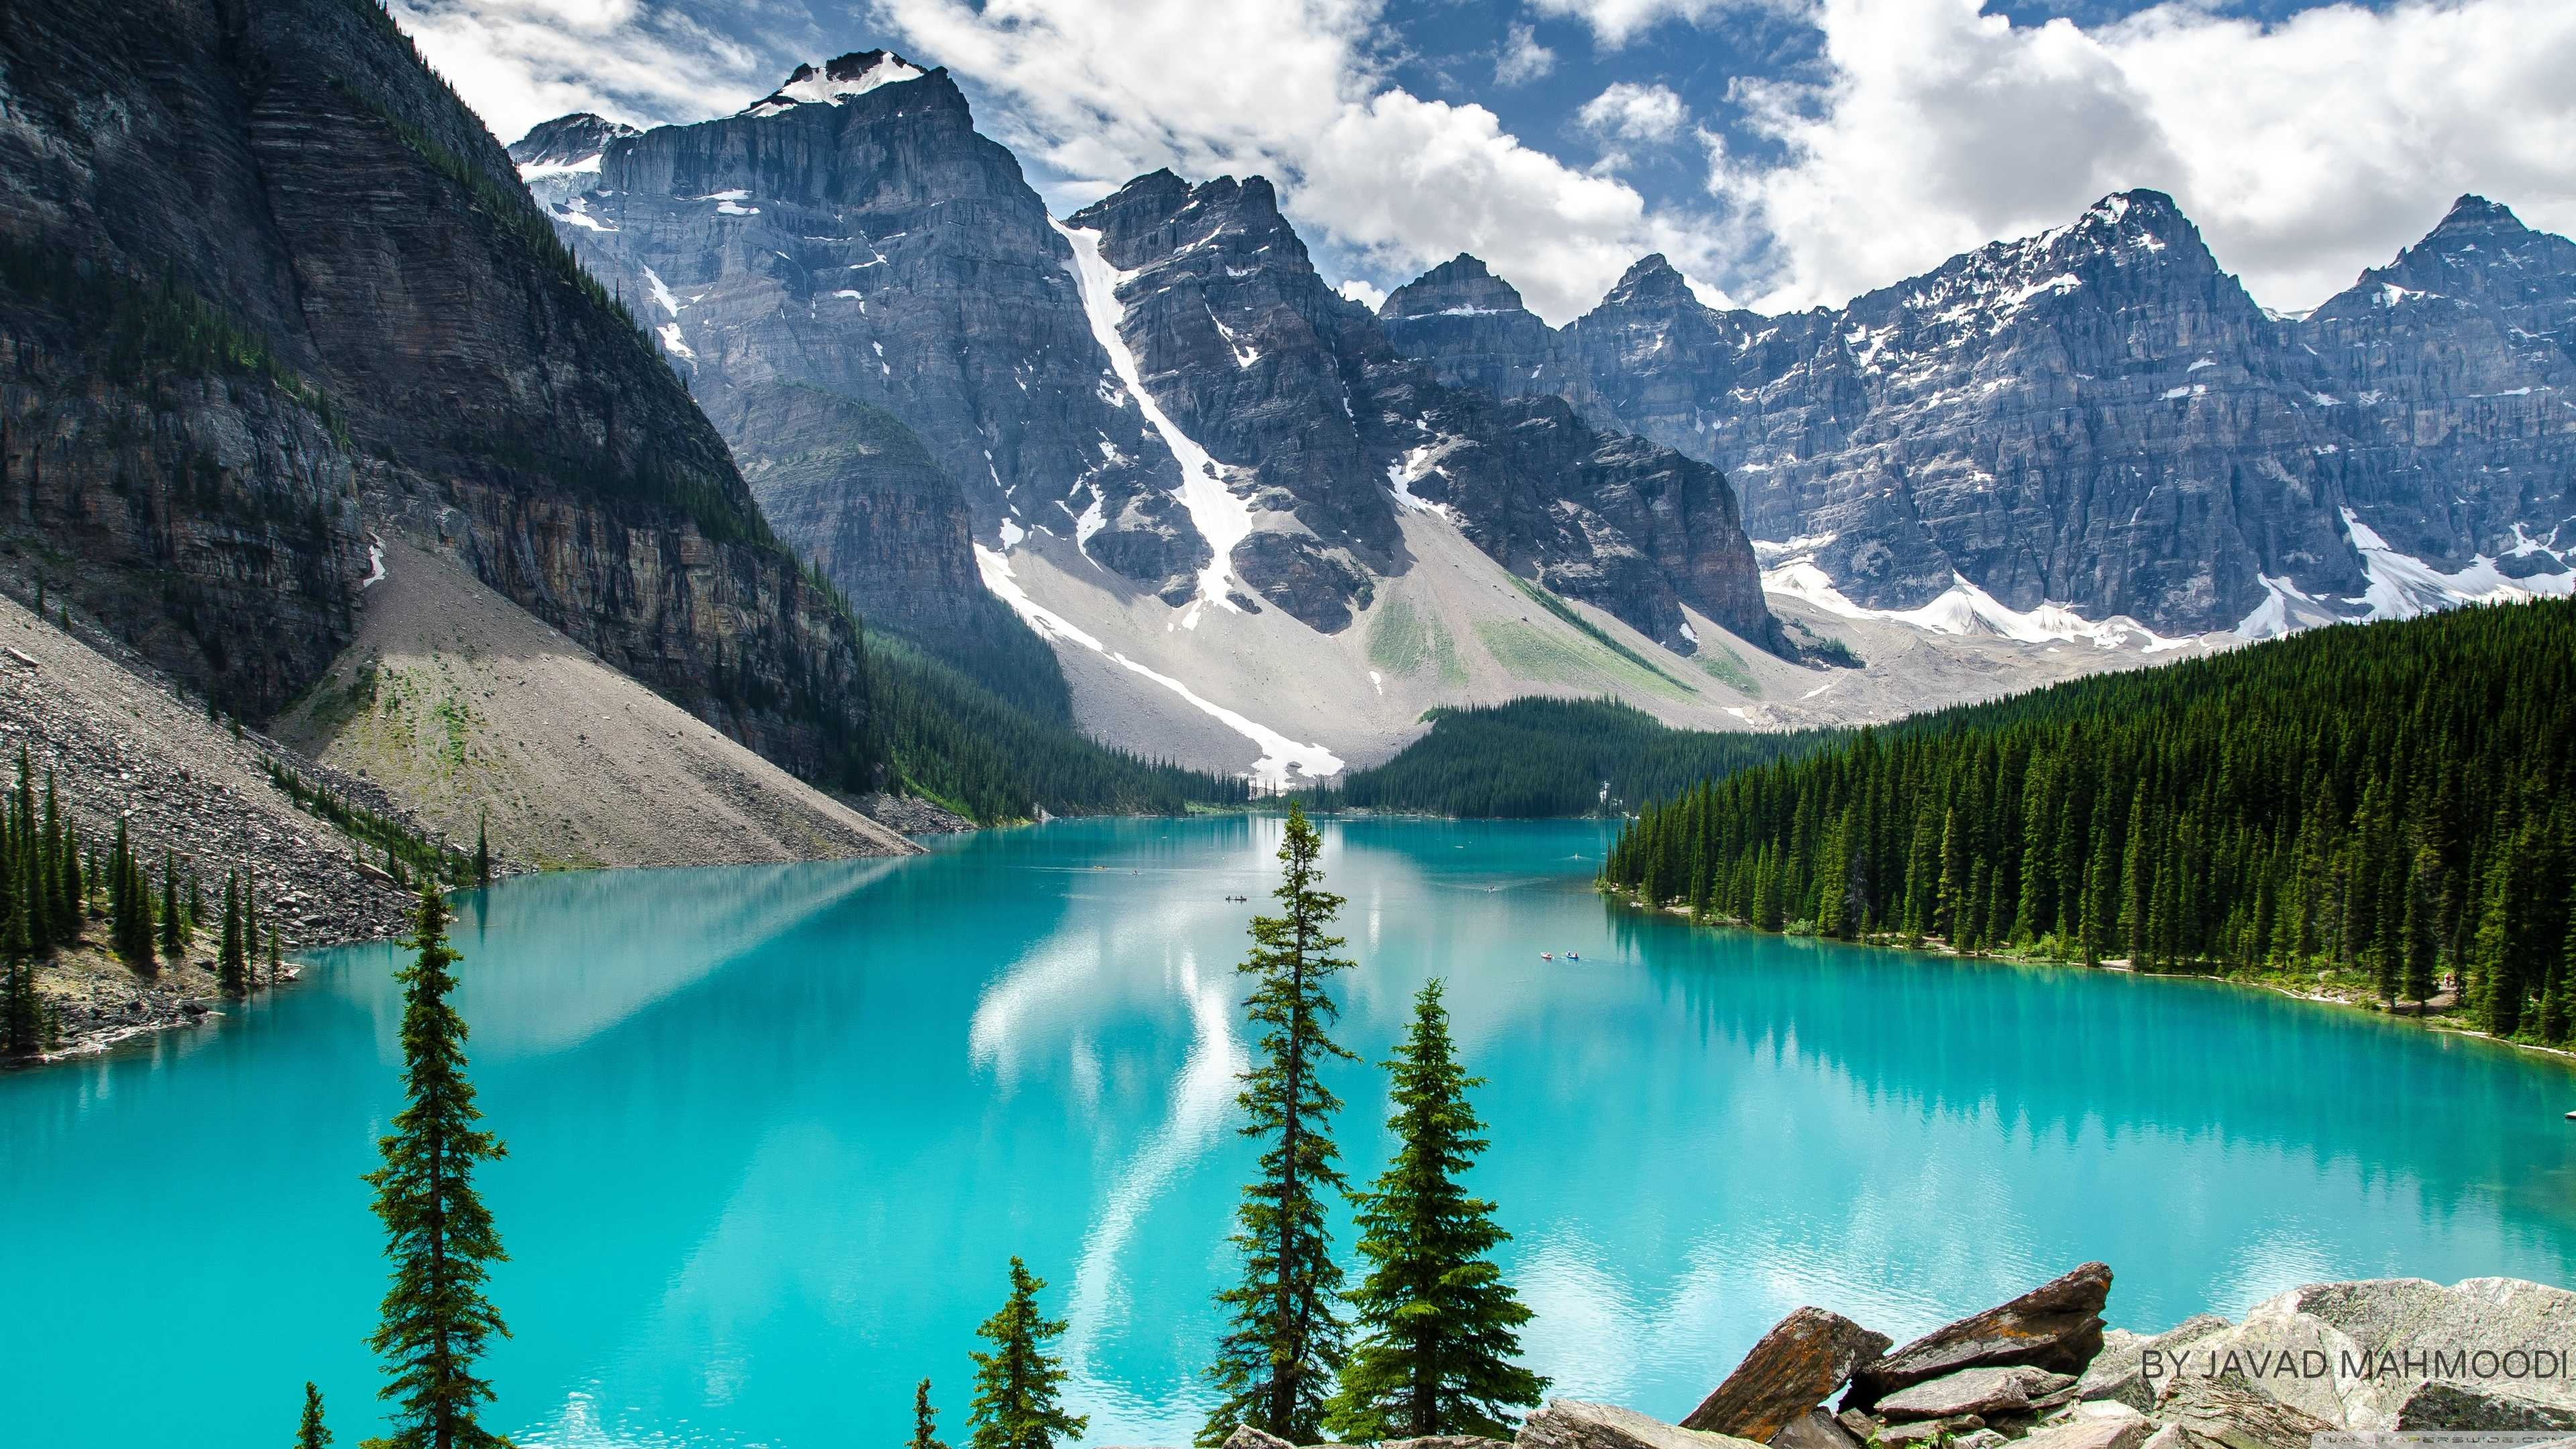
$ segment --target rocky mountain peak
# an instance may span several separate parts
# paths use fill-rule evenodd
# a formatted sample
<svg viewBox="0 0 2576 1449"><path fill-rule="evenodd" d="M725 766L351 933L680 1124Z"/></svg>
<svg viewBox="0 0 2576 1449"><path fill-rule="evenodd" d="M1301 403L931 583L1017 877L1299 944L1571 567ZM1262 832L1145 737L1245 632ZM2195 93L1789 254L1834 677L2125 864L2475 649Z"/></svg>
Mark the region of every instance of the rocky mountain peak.
<svg viewBox="0 0 2576 1449"><path fill-rule="evenodd" d="M1684 303L1698 304L1682 274L1660 253L1646 255L1630 267L1602 302L1602 307L1677 307Z"/></svg>
<svg viewBox="0 0 2576 1449"><path fill-rule="evenodd" d="M1280 212L1275 189L1267 178L1220 176L1194 186L1166 169L1140 176L1066 219L1070 227L1102 231L1104 256L1124 271L1158 258L1177 257L1222 242L1225 252L1238 253L1237 264L1284 264L1293 272L1311 271L1311 261L1301 239Z"/></svg>
<svg viewBox="0 0 2576 1449"><path fill-rule="evenodd" d="M597 159L611 140L640 134L637 128L587 112L576 112L540 123L506 150L524 176L535 167L596 168Z"/></svg>
<svg viewBox="0 0 2576 1449"><path fill-rule="evenodd" d="M764 116L807 104L841 104L884 86L917 80L931 73L888 50L874 49L845 54L825 62L800 64L777 90L746 108L742 114Z"/></svg>
<svg viewBox="0 0 2576 1449"><path fill-rule="evenodd" d="M1515 288L1492 273L1481 259L1462 253L1393 292L1379 310L1380 319L1396 320L1438 315L1469 316L1525 312L1524 301Z"/></svg>

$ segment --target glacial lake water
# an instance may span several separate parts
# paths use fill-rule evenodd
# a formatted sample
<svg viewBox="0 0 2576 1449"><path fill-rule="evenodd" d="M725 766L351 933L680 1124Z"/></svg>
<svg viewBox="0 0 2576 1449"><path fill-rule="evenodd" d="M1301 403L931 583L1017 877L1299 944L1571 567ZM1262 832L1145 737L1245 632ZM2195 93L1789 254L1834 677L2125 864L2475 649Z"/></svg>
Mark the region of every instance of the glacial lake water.
<svg viewBox="0 0 2576 1449"><path fill-rule="evenodd" d="M1232 1133L1244 903L1271 884L1277 820L1064 822L949 841L916 861L527 878L463 900L457 932L474 1078L511 1155L481 1178L512 1255L492 1289L515 1335L487 1360L501 1397L486 1420L524 1445L893 1446L907 1433L911 1383L931 1376L948 1440L963 1443L972 1327L998 1303L1010 1253L1047 1279L1089 1444L1185 1444L1209 1398L1196 1376L1218 1326L1208 1295L1233 1269L1224 1234L1253 1148ZM2113 1321L2150 1328L2328 1276L2508 1274L2566 1284L2576 1252L2576 1072L2500 1049L2242 988L1971 962L1704 930L1609 905L1590 890L1604 826L1379 821L1327 826L1330 883L1349 897L1342 1039L1366 1060L1337 1073L1347 1167L1363 1182L1385 1155L1377 1071L1420 981L1441 975L1495 1145L1476 1180L1513 1234L1506 1267L1537 1314L1525 1346L1557 1391L1678 1417L1784 1311L1814 1301L1903 1337L2096 1257L2114 1265ZM327 952L302 983L219 1023L97 1061L0 1078L0 1370L9 1443L270 1446L288 1441L305 1378L321 1383L341 1444L374 1432L376 1372L363 1346L383 1279L361 1182L395 1099L393 949Z"/></svg>

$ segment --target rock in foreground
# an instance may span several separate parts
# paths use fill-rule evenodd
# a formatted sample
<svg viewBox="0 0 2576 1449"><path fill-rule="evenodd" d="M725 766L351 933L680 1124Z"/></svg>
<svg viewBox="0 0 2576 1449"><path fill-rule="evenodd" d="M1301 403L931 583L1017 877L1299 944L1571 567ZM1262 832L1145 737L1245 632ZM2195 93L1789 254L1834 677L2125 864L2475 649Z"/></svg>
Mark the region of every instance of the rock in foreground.
<svg viewBox="0 0 2576 1449"><path fill-rule="evenodd" d="M2027 1366L2080 1375L2103 1348L2103 1311L2113 1276L2107 1265L2093 1261L2001 1306L1942 1327L1857 1371L1844 1407L1870 1410L1891 1393L1965 1368Z"/></svg>
<svg viewBox="0 0 2576 1449"><path fill-rule="evenodd" d="M1840 1315L1815 1307L1800 1307L1767 1332L1727 1378L1681 1424L1685 1428L1734 1436L1765 1443L1829 1398L1862 1365L1880 1358L1893 1340Z"/></svg>
<svg viewBox="0 0 2576 1449"><path fill-rule="evenodd" d="M1693 1430L1666 1423L1628 1409L1604 1404L1561 1399L1550 1401L1524 1424L1517 1438L1518 1449L1755 1449L1753 1441L1727 1435Z"/></svg>

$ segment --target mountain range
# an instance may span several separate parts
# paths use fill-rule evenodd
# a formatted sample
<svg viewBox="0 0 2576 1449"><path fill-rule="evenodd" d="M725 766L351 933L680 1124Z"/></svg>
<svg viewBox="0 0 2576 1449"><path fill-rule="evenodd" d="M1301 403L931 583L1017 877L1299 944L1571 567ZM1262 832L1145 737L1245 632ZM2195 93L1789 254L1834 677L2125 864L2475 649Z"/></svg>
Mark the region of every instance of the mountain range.
<svg viewBox="0 0 2576 1449"><path fill-rule="evenodd" d="M846 791L939 784L981 815L1173 800L1223 786L1090 745L1281 785L1316 782L1417 736L1427 710L1530 693L1622 696L1675 723L1727 728L1863 721L2328 622L2567 588L2576 248L2469 197L2422 242L2309 315L2259 309L2164 196L2123 192L2045 236L1991 245L1842 307L1776 317L1706 306L1662 258L1644 258L1590 315L1551 329L1472 256L1441 265L1370 310L1328 285L1266 178L1144 176L1056 217L943 70L876 49L802 67L739 114L647 130L573 114L500 147L373 0L189 1L156 20L135 0L62 0L0 31L1 574L18 594L70 602L222 713L329 734L376 684L359 628L397 538L461 580L426 593L520 613L810 782ZM402 647L434 663L442 646L426 623Z"/></svg>
<svg viewBox="0 0 2576 1449"><path fill-rule="evenodd" d="M2225 272L2169 197L2142 190L2107 197L2063 228L1985 247L1837 308L1776 316L1704 306L1663 257L1641 259L1592 312L1552 331L1476 258L1461 255L1390 295L1379 314L1398 346L1455 381L1499 393L1560 394L1599 425L1630 428L1725 469L1764 548L1770 583L1836 609L1945 614L2064 607L2098 623L2124 617L2167 636L2222 630L2257 638L2332 619L2401 615L2463 599L2567 590L2571 479L2576 471L2576 243L2527 229L2502 205L2467 195L2418 243L2306 315L2268 314Z"/></svg>
<svg viewBox="0 0 2576 1449"><path fill-rule="evenodd" d="M638 308L740 461L767 515L874 619L966 661L993 624L955 616L970 570L1058 649L1074 714L1103 736L1282 781L1388 748L1426 707L1526 692L1617 693L1682 723L1841 723L2347 618L2392 616L2476 598L2568 591L2561 539L2576 432L2576 247L2466 197L2428 238L2310 315L2273 316L2255 304L2166 196L2122 192L2043 236L1993 244L1844 306L1776 317L1706 306L1663 257L1642 258L1592 313L1552 330L1477 259L1463 255L1394 292L1373 316L1325 283L1267 179L1149 174L1056 219L942 69L872 50L805 67L738 115L638 132L586 115L547 122L511 150L569 246ZM876 439L821 462L824 438Z"/></svg>

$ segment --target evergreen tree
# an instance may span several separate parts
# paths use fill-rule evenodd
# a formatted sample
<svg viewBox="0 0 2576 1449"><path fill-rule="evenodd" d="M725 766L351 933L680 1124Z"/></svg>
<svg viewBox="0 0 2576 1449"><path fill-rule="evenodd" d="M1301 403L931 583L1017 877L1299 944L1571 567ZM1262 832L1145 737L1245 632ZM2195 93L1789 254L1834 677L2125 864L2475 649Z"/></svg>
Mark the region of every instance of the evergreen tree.
<svg viewBox="0 0 2576 1449"><path fill-rule="evenodd" d="M5 992L0 994L0 1046L10 1056L25 1056L40 1050L44 1016L35 981L37 958L30 936L30 920L41 912L32 881L32 850L23 846L15 852L16 880L4 941L0 941L0 953L5 955Z"/></svg>
<svg viewBox="0 0 2576 1449"><path fill-rule="evenodd" d="M161 894L162 912L160 921L159 946L162 956L176 962L184 956L189 934L177 873L175 851L165 849Z"/></svg>
<svg viewBox="0 0 2576 1449"><path fill-rule="evenodd" d="M506 1259L493 1223L472 1182L475 1164L504 1156L503 1144L474 1124L481 1118L465 1068L466 1026L449 1002L456 954L446 942L447 905L434 887L423 887L414 919L415 961L397 975L406 995L399 1035L404 1061L405 1105L379 1144L384 1165L368 1175L393 1271L370 1348L385 1361L389 1376L378 1397L397 1402L395 1433L379 1443L386 1449L505 1449L508 1441L481 1428L476 1414L493 1392L473 1371L491 1335L508 1333L484 1292L491 1263Z"/></svg>
<svg viewBox="0 0 2576 1449"><path fill-rule="evenodd" d="M994 1345L992 1351L970 1354L977 1367L976 1388L969 1415L971 1449L1052 1449L1058 1437L1079 1437L1089 1421L1064 1413L1057 1397L1066 1372L1045 1346L1067 1327L1063 1321L1043 1318L1034 1295L1046 1284L1030 1274L1016 1255L1010 1261L1010 1292L1004 1306L977 1328L977 1335ZM927 1380L917 1390L917 1413L926 1410ZM928 1430L917 1418L916 1437Z"/></svg>
<svg viewBox="0 0 2576 1449"><path fill-rule="evenodd" d="M1241 1133L1266 1143L1255 1181L1246 1185L1233 1242L1243 1261L1243 1281L1216 1296L1232 1322L1206 1375L1225 1395L1198 1436L1200 1445L1217 1446L1241 1423L1301 1444L1319 1440L1324 1406L1343 1356L1345 1330L1333 1307L1343 1276L1331 1256L1326 1201L1345 1189L1329 1127L1340 1101L1318 1078L1327 1060L1352 1057L1326 1034L1339 1010L1326 988L1329 978L1351 964L1334 954L1344 941L1327 933L1343 899L1321 889L1320 835L1293 802L1279 853L1284 878L1273 894L1283 914L1255 917L1250 928L1254 946L1238 970L1257 982L1245 1004L1260 1036L1238 1100L1248 1119Z"/></svg>
<svg viewBox="0 0 2576 1449"><path fill-rule="evenodd" d="M305 1399L294 1449L325 1449L333 1437L324 1422L323 1401L316 1385L309 1380L305 1386Z"/></svg>
<svg viewBox="0 0 2576 1449"><path fill-rule="evenodd" d="M936 1437L936 1412L930 1402L931 1379L924 1378L917 1382L914 1407L914 1433L906 1449L949 1449L946 1445Z"/></svg>
<svg viewBox="0 0 2576 1449"><path fill-rule="evenodd" d="M491 884L491 861L488 842L488 811L478 818L478 828L474 859L474 871L477 885L487 887Z"/></svg>
<svg viewBox="0 0 2576 1449"><path fill-rule="evenodd" d="M2415 1002L2420 1015L2435 990L2435 969L2439 944L2438 929L2440 858L2431 845L2419 846L2408 874L2401 934L2405 959L2402 986L2405 998Z"/></svg>
<svg viewBox="0 0 2576 1449"><path fill-rule="evenodd" d="M1460 1179L1488 1144L1466 1092L1483 1084L1456 1062L1439 979L1417 993L1412 1028L1386 1067L1391 1075L1393 1159L1358 1204L1359 1252L1371 1269L1350 1299L1364 1333L1351 1351L1325 1422L1337 1439L1355 1442L1454 1434L1507 1440L1515 1432L1511 1409L1537 1405L1547 1380L1517 1365L1518 1329L1531 1318L1490 1257L1508 1235L1493 1222L1494 1204L1469 1195Z"/></svg>
<svg viewBox="0 0 2576 1449"><path fill-rule="evenodd" d="M266 969L268 984L275 987L281 979L282 971L281 946L278 934L273 924L266 928Z"/></svg>
<svg viewBox="0 0 2576 1449"><path fill-rule="evenodd" d="M247 994L249 988L248 961L238 873L228 871L223 900L220 945L218 956L218 980L221 990L228 996L238 998Z"/></svg>

